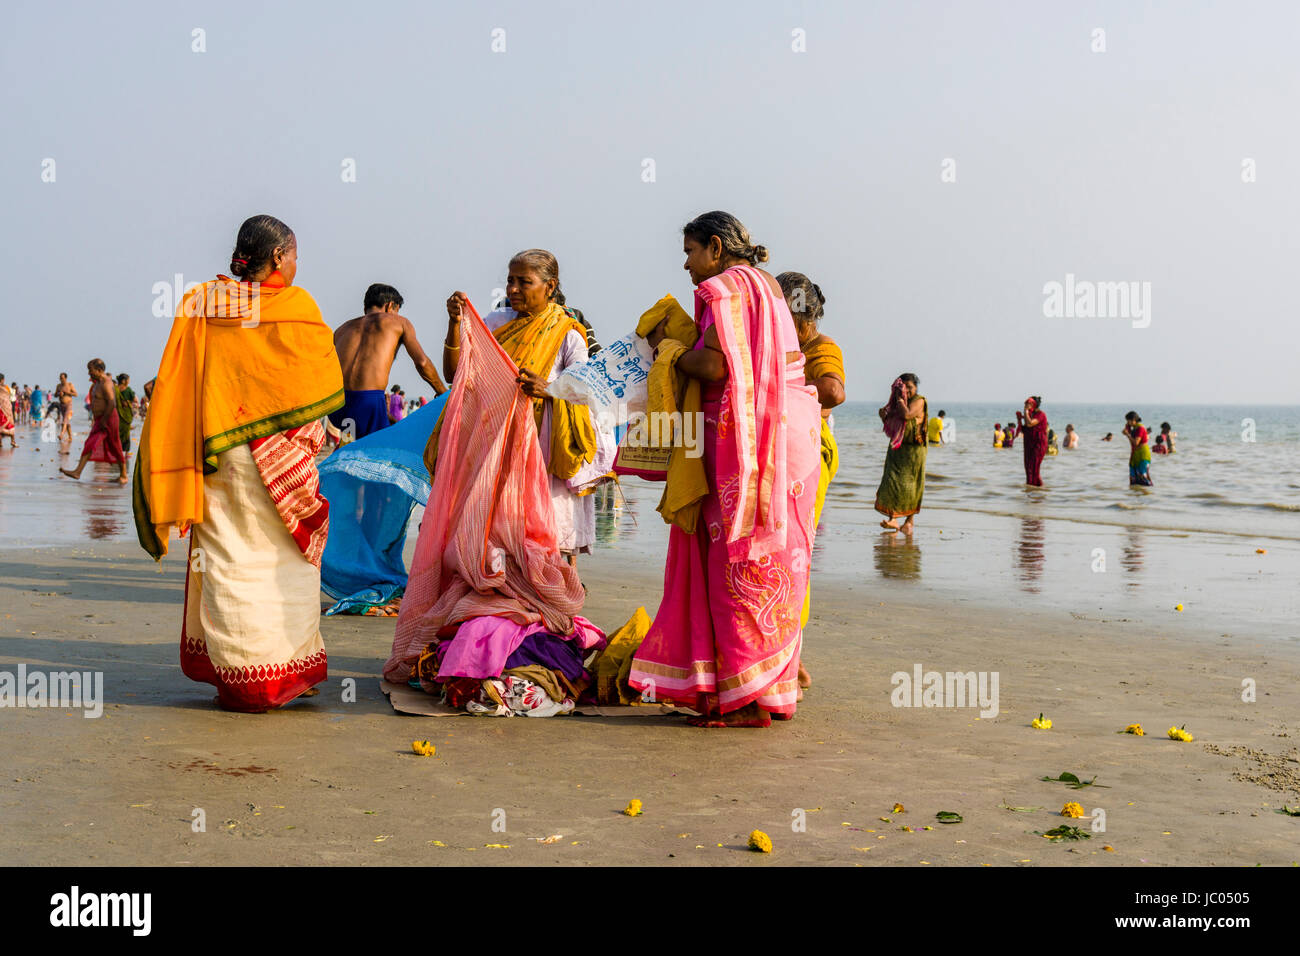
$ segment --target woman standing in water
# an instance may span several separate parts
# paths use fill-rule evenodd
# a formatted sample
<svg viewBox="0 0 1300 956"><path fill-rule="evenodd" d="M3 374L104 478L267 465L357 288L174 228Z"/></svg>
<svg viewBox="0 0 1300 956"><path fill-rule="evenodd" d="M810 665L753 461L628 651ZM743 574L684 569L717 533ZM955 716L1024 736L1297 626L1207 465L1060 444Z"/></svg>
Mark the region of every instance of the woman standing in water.
<svg viewBox="0 0 1300 956"><path fill-rule="evenodd" d="M1042 487L1040 467L1047 450L1048 419L1040 410L1041 396L1031 396L1025 400L1023 412L1017 411L1016 416L1021 425L1020 431L1023 439L1024 462L1027 485Z"/></svg>
<svg viewBox="0 0 1300 956"><path fill-rule="evenodd" d="M920 382L915 374L906 371L892 385L890 401L878 411L890 440L882 479L877 491L874 508L887 517L881 524L882 528L910 535L913 529L913 518L920 509L923 495L927 446L927 400L916 392ZM906 519L900 528L896 520L901 517Z"/></svg>
<svg viewBox="0 0 1300 956"><path fill-rule="evenodd" d="M1125 415L1126 424L1123 431L1130 443L1131 451L1129 463L1130 469L1130 486L1152 486L1153 482L1149 473L1151 458L1148 430L1142 425L1140 416L1133 410Z"/></svg>

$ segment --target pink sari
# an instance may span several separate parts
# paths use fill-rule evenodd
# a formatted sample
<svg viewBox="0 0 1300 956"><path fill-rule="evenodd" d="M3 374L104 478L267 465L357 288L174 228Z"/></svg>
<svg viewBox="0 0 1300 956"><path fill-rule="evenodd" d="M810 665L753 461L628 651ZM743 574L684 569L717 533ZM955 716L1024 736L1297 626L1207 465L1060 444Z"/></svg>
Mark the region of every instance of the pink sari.
<svg viewBox="0 0 1300 956"><path fill-rule="evenodd" d="M820 407L814 389L804 384L803 355L787 366L784 353L800 351L793 322L785 302L756 269L739 265L701 284L696 291L696 322L702 332L716 325L729 370L725 382L704 385L704 460L712 491L703 501L699 531L693 535L671 528L663 597L656 619L632 662L630 685L703 712L731 712L756 701L764 710L789 715L796 710L801 610L809 579L814 509L820 466Z"/></svg>
<svg viewBox="0 0 1300 956"><path fill-rule="evenodd" d="M470 305L462 323L462 357L443 414L436 468L384 677L397 684L408 681L422 652L441 630L478 617L499 616L522 626L541 622L548 633L567 635L575 633L575 617L586 599L576 570L565 561L559 550L548 480L535 425L532 401L523 395L516 382L517 367Z"/></svg>

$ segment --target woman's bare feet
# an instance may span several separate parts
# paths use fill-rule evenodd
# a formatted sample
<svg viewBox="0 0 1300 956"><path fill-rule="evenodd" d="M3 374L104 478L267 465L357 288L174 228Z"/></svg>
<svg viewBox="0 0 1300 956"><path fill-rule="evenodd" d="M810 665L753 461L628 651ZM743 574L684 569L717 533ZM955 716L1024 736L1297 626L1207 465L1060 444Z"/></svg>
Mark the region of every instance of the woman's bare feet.
<svg viewBox="0 0 1300 956"><path fill-rule="evenodd" d="M901 531L906 535L911 535L913 532L913 521L911 516L909 516L902 526Z"/></svg>
<svg viewBox="0 0 1300 956"><path fill-rule="evenodd" d="M723 714L710 714L688 718L688 722L691 726L709 728L762 728L771 726L771 715L756 704L752 703L735 711Z"/></svg>
<svg viewBox="0 0 1300 956"><path fill-rule="evenodd" d="M800 688L809 688L811 685L811 677L805 668L801 660L798 667L798 675L797 680Z"/></svg>
<svg viewBox="0 0 1300 956"><path fill-rule="evenodd" d="M74 472L64 468L58 468L60 473L75 480L80 480L80 472Z"/></svg>
<svg viewBox="0 0 1300 956"><path fill-rule="evenodd" d="M891 517L890 519L886 520L880 522L880 526L884 529L895 531L899 531L899 527Z"/></svg>

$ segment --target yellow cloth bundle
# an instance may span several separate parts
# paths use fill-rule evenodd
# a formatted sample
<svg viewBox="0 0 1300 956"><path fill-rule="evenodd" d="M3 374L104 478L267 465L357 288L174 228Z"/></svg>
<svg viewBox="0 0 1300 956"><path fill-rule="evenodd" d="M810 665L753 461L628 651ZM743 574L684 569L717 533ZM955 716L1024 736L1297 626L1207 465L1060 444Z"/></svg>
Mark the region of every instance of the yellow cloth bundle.
<svg viewBox="0 0 1300 956"><path fill-rule="evenodd" d="M678 303L671 294L663 297L641 316L636 327L636 334L645 339L665 318L668 320L665 328L666 337L678 340L688 348L693 348L699 336L698 328L692 318Z"/></svg>
<svg viewBox="0 0 1300 956"><path fill-rule="evenodd" d="M644 607L639 607L625 624L609 636L607 646L596 661L595 670L598 703L604 705L623 705L641 703L640 694L628 684L633 657L651 627L651 621Z"/></svg>
<svg viewBox="0 0 1300 956"><path fill-rule="evenodd" d="M674 524L690 535L695 533L703 499L710 490L699 443L703 438L701 382L676 371L676 362L690 350L681 341L666 337L660 343L657 356L649 374L647 411L650 417L650 445L661 445L660 439L673 442L663 494L657 509L667 523ZM690 426L696 438L695 454L690 456L681 435L671 436L657 424L672 420L677 431Z"/></svg>

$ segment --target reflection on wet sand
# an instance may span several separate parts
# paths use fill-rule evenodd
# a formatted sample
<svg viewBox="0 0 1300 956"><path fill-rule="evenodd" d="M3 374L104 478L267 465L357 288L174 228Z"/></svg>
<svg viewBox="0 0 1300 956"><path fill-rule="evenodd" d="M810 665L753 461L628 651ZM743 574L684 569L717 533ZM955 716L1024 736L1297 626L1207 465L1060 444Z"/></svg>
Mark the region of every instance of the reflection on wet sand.
<svg viewBox="0 0 1300 956"><path fill-rule="evenodd" d="M882 577L892 579L919 580L921 575L921 549L910 536L892 533L879 535L873 550L874 564L876 569Z"/></svg>
<svg viewBox="0 0 1300 956"><path fill-rule="evenodd" d="M1126 541L1122 549L1121 558L1121 566L1130 576L1127 583L1130 588L1138 588L1141 583L1139 579L1145 565L1145 553L1143 529L1129 525L1126 529Z"/></svg>
<svg viewBox="0 0 1300 956"><path fill-rule="evenodd" d="M1021 521L1018 531L1016 550L1016 565L1020 574L1020 579L1026 590L1032 593L1039 593L1044 563L1044 548L1045 526L1042 518L1026 517Z"/></svg>
<svg viewBox="0 0 1300 956"><path fill-rule="evenodd" d="M126 518L131 514L129 493L124 495L112 466L96 464L93 473L82 477L91 479L95 484L90 485L81 499L82 509L86 519L86 536L92 539L103 539L121 534L126 526ZM99 481L112 481L111 487L104 487L99 485Z"/></svg>
<svg viewBox="0 0 1300 956"><path fill-rule="evenodd" d="M635 528L635 517L630 508L625 508L627 503L618 484L610 482L598 487L593 493L595 509L596 539L598 545L613 546L624 531L623 520L625 516L630 517Z"/></svg>

